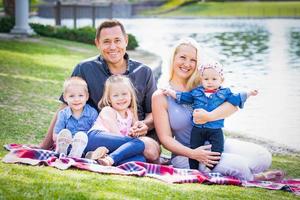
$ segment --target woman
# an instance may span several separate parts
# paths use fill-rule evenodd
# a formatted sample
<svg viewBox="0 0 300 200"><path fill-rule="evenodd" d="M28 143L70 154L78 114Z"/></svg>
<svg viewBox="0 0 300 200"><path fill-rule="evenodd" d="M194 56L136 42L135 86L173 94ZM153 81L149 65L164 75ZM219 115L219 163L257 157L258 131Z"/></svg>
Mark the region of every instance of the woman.
<svg viewBox="0 0 300 200"><path fill-rule="evenodd" d="M190 135L192 127L191 118L192 109L190 106L177 104L174 99L163 94L162 90L158 90L153 94L152 101L152 109L155 126L160 141L165 148L172 152L172 157L171 162L175 168L189 168L188 158L194 159L209 167L217 164L212 172L219 172L224 175L233 176L245 180L276 180L281 179L283 175L281 171L272 171L261 173L270 167L272 158L270 153L264 148L255 144L231 139L225 139L224 150L221 157L219 153L209 151L210 145L203 146L196 149L190 149ZM179 41L175 46L171 55L169 66L162 69L162 75L159 81L159 87L163 88L168 87L178 91L188 91L200 84L196 69L204 60L199 49L197 42L190 38ZM221 106L209 113L201 110L193 112L194 123L204 123L207 121L212 121L226 118L238 109L225 101Z"/></svg>

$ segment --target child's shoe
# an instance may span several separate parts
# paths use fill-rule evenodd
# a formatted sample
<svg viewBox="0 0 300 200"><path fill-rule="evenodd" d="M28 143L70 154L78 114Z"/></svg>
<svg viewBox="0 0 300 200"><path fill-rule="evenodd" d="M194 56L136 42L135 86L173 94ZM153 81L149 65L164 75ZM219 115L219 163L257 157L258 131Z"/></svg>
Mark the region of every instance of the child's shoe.
<svg viewBox="0 0 300 200"><path fill-rule="evenodd" d="M87 146L88 138L86 133L80 131L75 134L72 143L72 147L70 152L68 156L70 157L81 158L81 157L86 146Z"/></svg>
<svg viewBox="0 0 300 200"><path fill-rule="evenodd" d="M64 154L67 155L67 151L69 146L72 142L72 136L71 132L67 129L62 129L64 130L61 130L57 136L56 143L56 149L55 151L60 154Z"/></svg>
<svg viewBox="0 0 300 200"><path fill-rule="evenodd" d="M100 158L104 158L109 152L109 151L106 147L100 146L102 147L98 147L95 151L90 151L86 153L85 158L92 159L92 160L96 160Z"/></svg>

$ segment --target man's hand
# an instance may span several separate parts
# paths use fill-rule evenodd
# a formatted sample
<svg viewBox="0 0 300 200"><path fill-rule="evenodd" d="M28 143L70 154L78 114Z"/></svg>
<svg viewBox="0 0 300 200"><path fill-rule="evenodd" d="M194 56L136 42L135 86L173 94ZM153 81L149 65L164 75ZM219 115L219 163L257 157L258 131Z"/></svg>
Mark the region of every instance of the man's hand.
<svg viewBox="0 0 300 200"><path fill-rule="evenodd" d="M133 125L130 130L129 136L134 137L142 136L146 135L148 130L148 126L142 121L136 121Z"/></svg>

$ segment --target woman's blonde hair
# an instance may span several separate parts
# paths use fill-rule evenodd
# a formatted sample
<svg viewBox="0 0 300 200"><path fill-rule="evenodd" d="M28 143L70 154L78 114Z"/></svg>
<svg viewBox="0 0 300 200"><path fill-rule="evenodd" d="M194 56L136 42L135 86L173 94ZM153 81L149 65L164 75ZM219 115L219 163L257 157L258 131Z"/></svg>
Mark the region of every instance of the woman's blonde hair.
<svg viewBox="0 0 300 200"><path fill-rule="evenodd" d="M102 97L98 104L99 109L101 109L106 106L111 106L109 95L110 95L111 87L114 84L118 84L118 85L122 84L126 86L128 89L130 93L131 97L131 102L129 106L129 107L133 113L134 119L137 120L138 120L137 108L137 99L135 89L132 83L129 78L123 75L111 75L106 81L104 87L104 92Z"/></svg>
<svg viewBox="0 0 300 200"><path fill-rule="evenodd" d="M79 86L83 88L88 95L88 87L86 81L80 77L76 76L72 76L74 77L71 77L65 80L63 86L63 94L67 93L68 90L70 86Z"/></svg>
<svg viewBox="0 0 300 200"><path fill-rule="evenodd" d="M190 90L194 88L200 84L201 83L200 78L198 71L198 67L201 65L203 58L203 54L197 42L193 39L189 37L188 38L184 38L178 41L174 46L171 52L169 59L169 61L163 63L161 76L158 82L158 87L162 88L166 87L172 79L173 78L174 68L174 59L179 50L181 46L186 45L193 46L196 50L196 67L194 71L187 81L187 89Z"/></svg>

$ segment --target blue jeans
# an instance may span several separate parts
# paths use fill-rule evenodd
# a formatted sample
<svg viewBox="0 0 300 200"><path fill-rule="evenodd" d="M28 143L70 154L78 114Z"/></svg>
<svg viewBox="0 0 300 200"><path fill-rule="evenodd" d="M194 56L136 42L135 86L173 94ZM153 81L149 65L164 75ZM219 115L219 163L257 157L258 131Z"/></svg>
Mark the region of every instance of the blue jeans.
<svg viewBox="0 0 300 200"><path fill-rule="evenodd" d="M210 151L222 153L224 149L224 137L223 132L221 128L217 129L203 128L199 128L195 126L194 126L191 133L190 143L192 149L195 149L205 144L207 140L212 146ZM198 169L199 167L199 163L198 161L193 159L189 159L189 164L191 169ZM212 170L215 166L215 164L213 167L208 167Z"/></svg>
<svg viewBox="0 0 300 200"><path fill-rule="evenodd" d="M114 165L116 166L122 164L126 162L135 161L139 161L144 162L146 161L144 155L143 157L143 152L145 148L144 144L140 139L124 136L120 136L102 131L96 130L92 130L92 131L88 133L88 143L85 149L84 153L95 150L99 147L102 146L106 147L109 151L110 152L109 156L114 160Z"/></svg>

